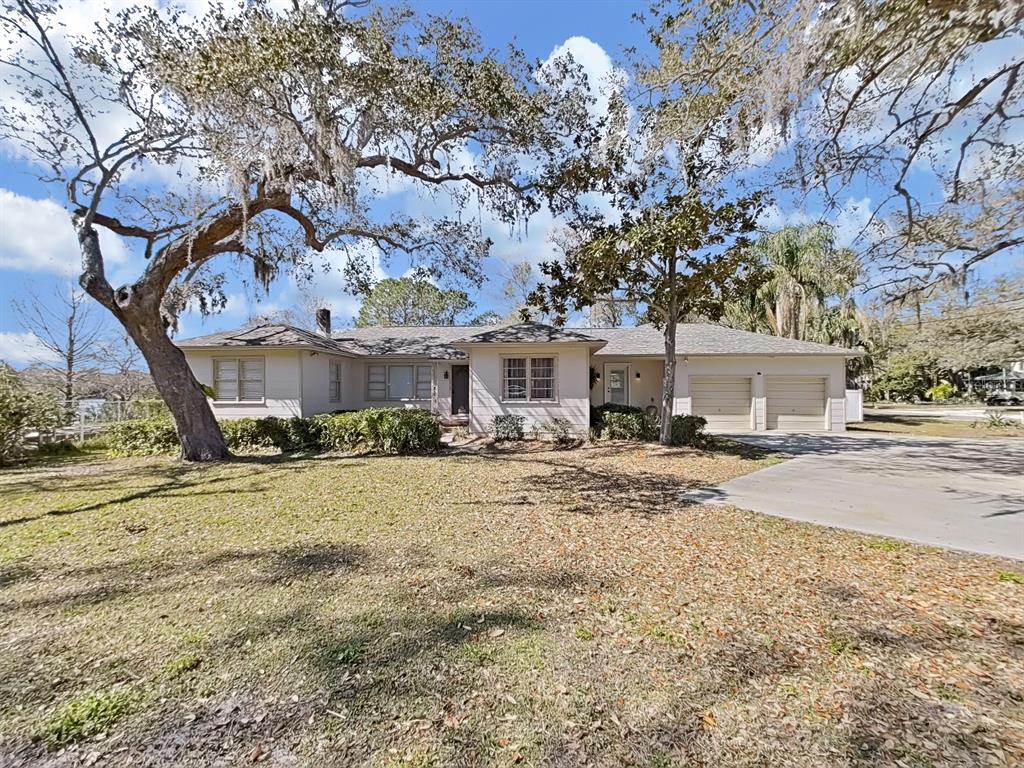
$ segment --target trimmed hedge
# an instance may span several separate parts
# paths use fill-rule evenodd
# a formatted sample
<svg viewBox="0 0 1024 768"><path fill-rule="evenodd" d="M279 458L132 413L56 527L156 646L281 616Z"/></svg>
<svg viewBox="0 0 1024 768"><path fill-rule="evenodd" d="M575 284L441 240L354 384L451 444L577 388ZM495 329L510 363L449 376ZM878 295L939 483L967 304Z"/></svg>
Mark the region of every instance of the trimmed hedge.
<svg viewBox="0 0 1024 768"><path fill-rule="evenodd" d="M391 454L431 453L441 449L441 428L438 419L428 411L417 409L379 408L353 412L316 416L308 419L296 417L286 419L271 417L224 420L220 424L228 448L243 451L277 448L283 451L302 450L327 451L364 449L375 452ZM178 452L180 446L173 423L165 418L121 422L110 427L107 432L110 453L118 456L147 455Z"/></svg>
<svg viewBox="0 0 1024 768"><path fill-rule="evenodd" d="M678 415L673 417L672 422L671 441L673 445L695 447L703 447L707 444L708 436L705 432L707 421L704 417L691 415Z"/></svg>
<svg viewBox="0 0 1024 768"><path fill-rule="evenodd" d="M132 456L166 454L174 453L180 450L180 443L173 423L168 417L159 416L151 418L125 421L116 423L107 428L105 432L109 452L115 456Z"/></svg>

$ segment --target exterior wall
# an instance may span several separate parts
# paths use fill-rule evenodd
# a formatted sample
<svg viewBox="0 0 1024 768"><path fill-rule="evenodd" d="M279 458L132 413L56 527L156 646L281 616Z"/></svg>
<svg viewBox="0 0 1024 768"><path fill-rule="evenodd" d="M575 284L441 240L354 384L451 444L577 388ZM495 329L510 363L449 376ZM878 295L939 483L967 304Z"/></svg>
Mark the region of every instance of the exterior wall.
<svg viewBox="0 0 1024 768"><path fill-rule="evenodd" d="M747 376L752 378L752 394L754 401L755 430L766 430L766 391L765 376L820 376L826 378L826 392L827 402L824 428L834 431L845 431L846 368L844 359L840 357L806 355L801 356L690 356L688 360L681 357L677 360L676 388L674 409L676 413L687 414L691 413L691 402L689 392L689 377L694 376Z"/></svg>
<svg viewBox="0 0 1024 768"><path fill-rule="evenodd" d="M492 417L502 414L515 414L525 416L525 429L542 428L554 418L566 418L573 426L574 433L585 436L589 429L589 349L583 346L539 345L500 345L474 347L470 355L470 429L472 433L481 435L490 433ZM530 356L552 356L556 358L556 388L557 400L553 402L507 402L501 400L502 357L511 356Z"/></svg>
<svg viewBox="0 0 1024 768"><path fill-rule="evenodd" d="M595 406L601 405L607 401L607 378L605 374L605 363L629 364L629 387L628 391L629 405L644 408L652 405L656 407L660 406L664 365L661 359L641 358L632 358L617 356L593 356L589 364L600 373L601 378L590 391L590 403ZM636 373L640 374L639 380Z"/></svg>
<svg viewBox="0 0 1024 768"><path fill-rule="evenodd" d="M237 350L224 348L215 350L186 350L186 358L196 378L204 385L213 386L213 362L214 358L247 357L264 357L264 400L260 402L231 403L210 401L215 416L219 419L250 417L276 416L285 418L302 415L302 400L303 392L301 355L309 353L297 350L263 350L243 349Z"/></svg>
<svg viewBox="0 0 1024 768"><path fill-rule="evenodd" d="M340 410L350 410L346 402L350 400L349 385L354 376L354 361L349 358L318 352L298 351L302 366L302 399L301 408L303 417ZM341 400L334 401L330 400L330 362L338 362L342 364L341 377Z"/></svg>

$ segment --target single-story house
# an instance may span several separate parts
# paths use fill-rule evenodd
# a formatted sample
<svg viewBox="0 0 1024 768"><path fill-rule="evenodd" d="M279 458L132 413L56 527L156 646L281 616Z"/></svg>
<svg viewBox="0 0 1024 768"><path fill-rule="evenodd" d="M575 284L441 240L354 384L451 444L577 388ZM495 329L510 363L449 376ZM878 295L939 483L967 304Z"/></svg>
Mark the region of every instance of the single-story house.
<svg viewBox="0 0 1024 768"><path fill-rule="evenodd" d="M488 434L494 415L522 414L528 429L543 428L555 417L568 420L580 435L588 431L590 405L613 403L645 407L660 405L665 345L661 331L651 326L608 328L558 328L538 323L492 326L370 327L330 332L327 317L318 333L280 324L264 324L178 341L197 379L214 390L212 406L217 417L298 416L382 406L425 408L437 413L445 424L465 424L473 434ZM711 324L680 324L676 344L675 413L705 416L712 431L782 430L844 431L846 359L860 354L853 350L735 330Z"/></svg>

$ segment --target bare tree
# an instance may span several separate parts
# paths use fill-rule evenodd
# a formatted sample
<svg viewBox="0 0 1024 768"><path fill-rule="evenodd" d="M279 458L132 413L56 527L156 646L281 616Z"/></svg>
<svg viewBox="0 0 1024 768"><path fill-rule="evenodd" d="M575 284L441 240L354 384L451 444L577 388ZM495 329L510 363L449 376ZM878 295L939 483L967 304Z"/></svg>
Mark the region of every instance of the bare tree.
<svg viewBox="0 0 1024 768"><path fill-rule="evenodd" d="M596 137L579 68L566 61L545 70L539 84L536 69L516 50L500 56L484 50L474 30L445 18L418 19L406 9L347 15L344 2L299 0L281 14L265 0L252 0L229 12L219 8L193 22L171 9L131 8L83 39L59 40L56 6L43 0L5 0L0 23L14 44L2 64L18 102L0 112L0 132L48 170L43 177L65 188L82 256L81 286L120 322L144 355L156 386L175 419L185 459L213 461L229 454L201 386L167 333L187 305L211 312L225 305L223 255L249 266L264 289L279 271L309 264L310 254L332 248L347 255L346 275L354 288L364 289L373 273L366 252L377 249L387 259L399 254L436 277L480 282L480 262L489 245L478 217L459 217L459 210L470 206L505 224L514 224L546 203L554 209L575 205L580 189L561 180ZM371 205L376 194L395 179L432 195L446 191L454 214L423 218L382 214ZM110 285L98 232L101 228L134 242L147 259L142 275L122 286ZM152 170L177 169L186 180L169 184Z"/></svg>
<svg viewBox="0 0 1024 768"><path fill-rule="evenodd" d="M152 389L152 380L144 370L145 362L139 349L127 334L106 336L97 346L94 358L99 367L113 376L113 382L106 385L107 394L119 400L132 400L144 392Z"/></svg>
<svg viewBox="0 0 1024 768"><path fill-rule="evenodd" d="M26 297L13 302L14 310L24 330L33 334L38 341L42 353L33 361L41 367L51 370L60 376L60 388L62 400L69 402L75 399L79 382L89 364L94 362L102 340L103 328L86 294L70 285L57 288L47 295L42 295L31 289L26 290Z"/></svg>

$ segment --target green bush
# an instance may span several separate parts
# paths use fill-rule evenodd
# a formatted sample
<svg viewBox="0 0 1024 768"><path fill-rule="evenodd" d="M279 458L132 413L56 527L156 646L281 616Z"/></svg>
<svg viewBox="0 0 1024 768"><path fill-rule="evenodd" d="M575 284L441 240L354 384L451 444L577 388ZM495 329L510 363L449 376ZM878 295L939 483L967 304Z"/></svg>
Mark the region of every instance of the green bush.
<svg viewBox="0 0 1024 768"><path fill-rule="evenodd" d="M242 418L220 421L220 426L226 443L231 450L249 450L274 447L262 424L263 419Z"/></svg>
<svg viewBox="0 0 1024 768"><path fill-rule="evenodd" d="M625 440L648 441L656 439L657 435L657 426L655 420L640 409L631 412L611 411L605 412L603 416L603 428L604 436L612 440Z"/></svg>
<svg viewBox="0 0 1024 768"><path fill-rule="evenodd" d="M672 420L671 441L673 445L681 446L700 447L706 446L707 438L705 431L708 422L704 417L689 415L675 415Z"/></svg>
<svg viewBox="0 0 1024 768"><path fill-rule="evenodd" d="M27 391L23 386L14 372L0 364L0 466L22 454L24 433L31 430L45 431L58 426L61 422L60 407L54 399L46 395Z"/></svg>
<svg viewBox="0 0 1024 768"><path fill-rule="evenodd" d="M293 450L312 449L317 447L318 442L317 435L313 420L299 417L293 417L284 421L284 427L287 450Z"/></svg>
<svg viewBox="0 0 1024 768"><path fill-rule="evenodd" d="M180 445L174 424L168 417L155 417L154 418L131 420L116 423L106 429L105 433L110 453L115 456L135 456L165 454L172 454L180 451Z"/></svg>
<svg viewBox="0 0 1024 768"><path fill-rule="evenodd" d="M495 440L499 442L510 441L518 441L523 440L524 436L525 417L519 415L505 414L492 417L491 429Z"/></svg>
<svg viewBox="0 0 1024 768"><path fill-rule="evenodd" d="M555 444L561 446L566 446L574 444L577 441L573 429L572 423L567 419L558 417L553 419L544 426L546 430Z"/></svg>
<svg viewBox="0 0 1024 768"><path fill-rule="evenodd" d="M948 400L955 394L955 388L949 381L941 381L941 382L929 388L925 393L926 397L931 400L936 402L940 402Z"/></svg>
<svg viewBox="0 0 1024 768"><path fill-rule="evenodd" d="M362 447L372 451L393 454L429 453L440 449L441 428L437 417L427 411L418 409L378 408L354 412L322 415L307 419L296 417L285 419L274 417L230 419L220 423L228 448L243 451L277 448L283 451L302 449L347 451ZM108 429L107 438L111 454L121 456L173 453L180 447L172 422L165 419L143 419L118 423Z"/></svg>
<svg viewBox="0 0 1024 768"><path fill-rule="evenodd" d="M358 412L351 412L317 416L310 420L315 446L321 450L336 451L346 451L356 449L363 441L361 420Z"/></svg>
<svg viewBox="0 0 1024 768"><path fill-rule="evenodd" d="M351 450L361 447L378 452L392 454L430 453L441 449L441 428L437 417L428 411L420 409L373 408L349 413L341 413L316 417L311 422L310 435L317 446L324 450Z"/></svg>

